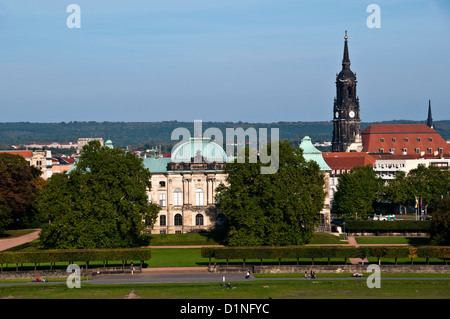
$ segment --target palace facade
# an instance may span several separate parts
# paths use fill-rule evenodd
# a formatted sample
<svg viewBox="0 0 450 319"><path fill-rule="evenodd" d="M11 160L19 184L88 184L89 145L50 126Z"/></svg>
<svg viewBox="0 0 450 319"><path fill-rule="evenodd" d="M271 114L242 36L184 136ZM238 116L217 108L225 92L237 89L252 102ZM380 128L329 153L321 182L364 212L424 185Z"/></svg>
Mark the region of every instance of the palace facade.
<svg viewBox="0 0 450 319"><path fill-rule="evenodd" d="M148 194L149 200L161 207L158 217L153 229L149 230L152 234L165 234L210 231L224 222L224 216L216 210L215 192L218 185L226 182L226 175L223 170L229 157L220 144L206 138L191 138L190 141L178 145L173 151L170 158L144 158L144 165L152 174L151 180L152 188Z"/></svg>

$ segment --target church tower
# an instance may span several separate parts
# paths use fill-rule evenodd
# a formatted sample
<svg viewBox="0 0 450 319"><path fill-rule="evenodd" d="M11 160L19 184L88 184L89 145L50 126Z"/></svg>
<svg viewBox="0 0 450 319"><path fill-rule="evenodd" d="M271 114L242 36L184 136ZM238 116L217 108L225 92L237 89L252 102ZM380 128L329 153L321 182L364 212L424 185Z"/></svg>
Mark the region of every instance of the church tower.
<svg viewBox="0 0 450 319"><path fill-rule="evenodd" d="M429 100L428 115L426 125L429 127L433 129L434 128L433 119L432 121L431 105L431 100Z"/></svg>
<svg viewBox="0 0 450 319"><path fill-rule="evenodd" d="M356 94L356 86L357 82L355 73L350 70L350 62L348 48L348 40L347 31L345 31L344 51L342 63L342 69L336 78L336 96L334 100L333 117L333 129L332 152L360 152L362 149L362 145L360 131L360 116L359 99Z"/></svg>

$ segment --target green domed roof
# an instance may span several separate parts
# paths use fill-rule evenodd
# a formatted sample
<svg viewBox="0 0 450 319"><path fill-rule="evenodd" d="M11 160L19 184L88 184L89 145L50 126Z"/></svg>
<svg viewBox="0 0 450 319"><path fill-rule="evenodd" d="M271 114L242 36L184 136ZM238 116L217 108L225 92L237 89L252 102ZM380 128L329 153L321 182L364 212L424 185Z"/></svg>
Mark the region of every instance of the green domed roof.
<svg viewBox="0 0 450 319"><path fill-rule="evenodd" d="M309 136L305 136L302 140L302 141L299 147L302 148L303 152L303 156L307 162L311 160L315 161L319 166L321 171L331 171L331 169L325 161L322 155L321 151L314 147Z"/></svg>
<svg viewBox="0 0 450 319"><path fill-rule="evenodd" d="M191 162L191 158L201 155L208 162L227 162L228 157L222 146L208 138L190 138L190 140L179 145L172 151L171 161L180 163L181 162Z"/></svg>

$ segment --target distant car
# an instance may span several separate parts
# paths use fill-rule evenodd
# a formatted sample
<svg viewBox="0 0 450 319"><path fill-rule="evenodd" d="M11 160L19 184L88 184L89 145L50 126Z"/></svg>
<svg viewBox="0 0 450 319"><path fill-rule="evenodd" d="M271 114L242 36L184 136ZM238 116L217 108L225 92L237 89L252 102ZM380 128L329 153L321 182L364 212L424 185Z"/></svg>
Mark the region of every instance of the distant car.
<svg viewBox="0 0 450 319"><path fill-rule="evenodd" d="M392 221L396 220L396 216L394 215L384 215L384 216L380 214L381 215L375 215L373 216L373 220L385 221L386 220Z"/></svg>

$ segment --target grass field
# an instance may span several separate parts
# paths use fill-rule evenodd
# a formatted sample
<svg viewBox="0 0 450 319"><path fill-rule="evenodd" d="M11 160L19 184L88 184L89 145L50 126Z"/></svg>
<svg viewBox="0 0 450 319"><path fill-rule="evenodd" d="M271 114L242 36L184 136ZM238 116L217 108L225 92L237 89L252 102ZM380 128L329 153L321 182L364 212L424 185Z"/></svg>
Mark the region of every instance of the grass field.
<svg viewBox="0 0 450 319"><path fill-rule="evenodd" d="M448 299L450 295L450 281L426 280L409 281L403 280L390 280L382 281L380 289L368 289L365 280L352 281L332 280L321 281L309 280L262 280L260 281L238 282L232 284L235 289L229 290L223 288L220 283L190 284L145 284L99 285L82 283L80 289L69 289L65 284L56 284L17 286L0 286L0 298L51 299L64 299L68 298L87 299L125 299L130 298L173 299L265 299L269 298L278 299L373 299L387 298L404 299Z"/></svg>

